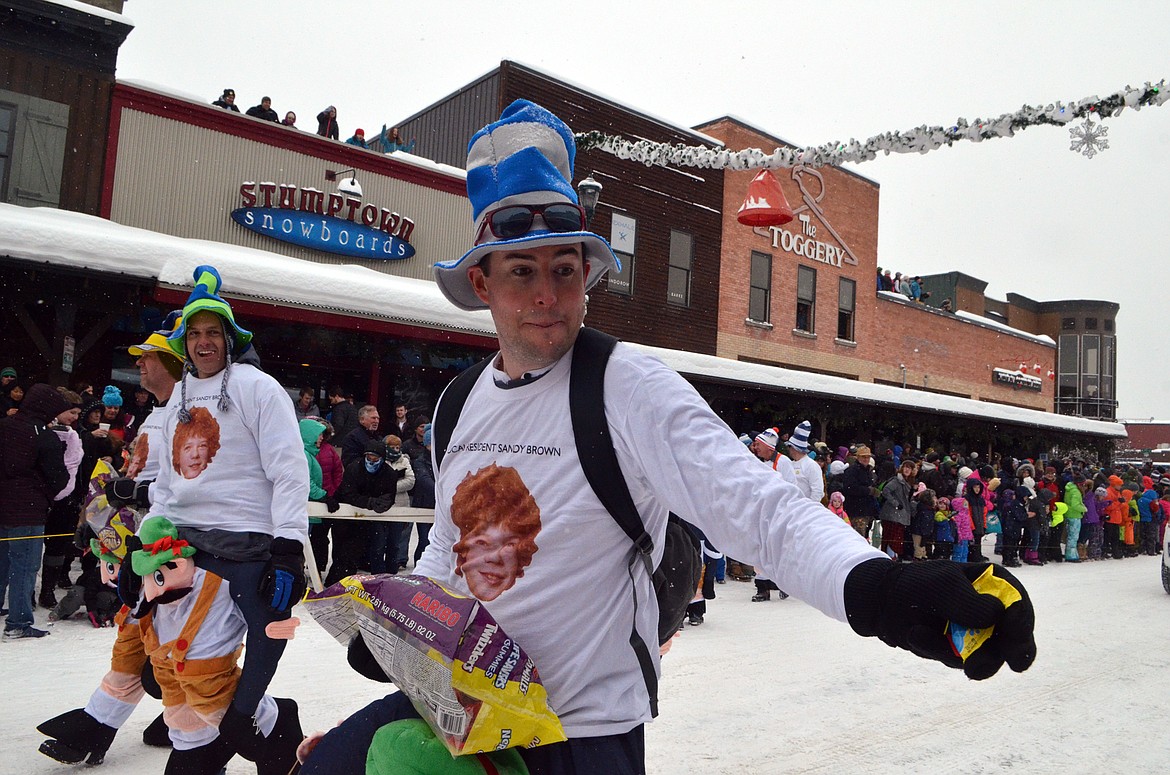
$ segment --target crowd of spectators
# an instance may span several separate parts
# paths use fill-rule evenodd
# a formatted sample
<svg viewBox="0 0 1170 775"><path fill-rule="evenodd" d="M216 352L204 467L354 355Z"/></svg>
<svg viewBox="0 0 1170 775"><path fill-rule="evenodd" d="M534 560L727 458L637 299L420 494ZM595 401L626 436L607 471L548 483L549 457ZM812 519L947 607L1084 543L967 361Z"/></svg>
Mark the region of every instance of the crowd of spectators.
<svg viewBox="0 0 1170 775"><path fill-rule="evenodd" d="M381 132L372 141L367 141L364 130L358 127L344 143L365 149L378 149L387 154L397 151L413 153L415 146L415 140L408 141L401 136L398 127L388 127L383 125ZM287 111L282 120L272 106L272 99L268 96L263 96L258 104L247 109L245 115L279 124L296 129L297 114L293 111ZM316 135L330 139L339 140L341 135L337 118L337 106L330 105L316 115L317 123ZM235 104L236 96L234 89L226 88L218 99L210 104L239 114L241 109Z"/></svg>
<svg viewBox="0 0 1170 775"><path fill-rule="evenodd" d="M818 499L896 561L914 562L935 559L982 562L997 554L1006 567L1084 562L1161 554L1170 509L1170 468L1148 463L1140 467L1126 464L1107 465L1079 458L1025 458L996 453L984 460L977 451L918 449L886 441L875 449L860 441L832 448L826 442L810 439L805 447L798 425L795 438L773 427L741 438L757 456L784 477L794 479L797 464L812 459L822 481L813 483L805 497ZM755 600L768 600L773 590L786 597L772 582L757 577L754 569L728 557L725 570L721 562L715 579L757 580Z"/></svg>

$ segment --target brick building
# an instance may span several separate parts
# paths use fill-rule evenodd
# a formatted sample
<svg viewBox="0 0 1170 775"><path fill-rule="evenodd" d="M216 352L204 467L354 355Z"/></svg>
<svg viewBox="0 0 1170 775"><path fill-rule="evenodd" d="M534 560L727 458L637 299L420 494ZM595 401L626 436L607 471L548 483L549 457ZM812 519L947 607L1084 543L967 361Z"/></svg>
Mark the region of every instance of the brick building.
<svg viewBox="0 0 1170 775"><path fill-rule="evenodd" d="M723 247L720 273L719 356L815 372L858 380L1051 412L1053 397L1052 381L1037 379L1032 366L1055 367L1054 340L984 315L983 306L972 303L953 313L910 301L901 294L876 292L879 184L850 171L832 167L816 169L799 167L776 174L796 218L784 226L748 228L735 219L754 172L726 171L723 204ZM724 117L698 127L732 148L772 148L790 144L734 118ZM1018 372L1024 362L1031 374Z"/></svg>

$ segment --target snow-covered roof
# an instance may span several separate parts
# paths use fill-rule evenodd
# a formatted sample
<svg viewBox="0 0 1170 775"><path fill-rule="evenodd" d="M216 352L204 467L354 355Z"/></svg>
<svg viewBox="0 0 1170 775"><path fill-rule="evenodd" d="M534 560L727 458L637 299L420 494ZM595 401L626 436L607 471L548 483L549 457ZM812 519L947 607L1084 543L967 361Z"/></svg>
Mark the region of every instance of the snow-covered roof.
<svg viewBox="0 0 1170 775"><path fill-rule="evenodd" d="M0 254L29 261L128 275L177 287L191 287L194 266L209 263L217 267L224 279L224 294L429 327L495 337L494 323L487 311L469 312L454 308L431 281L391 276L361 266L322 264L241 246L177 237L114 223L94 216L46 208L27 208L0 203ZM922 410L1056 430L1066 430L1106 437L1125 437L1125 427L1118 423L1103 422L957 397L924 392L700 354L635 345L683 374L745 385L830 396L867 403Z"/></svg>
<svg viewBox="0 0 1170 775"><path fill-rule="evenodd" d="M1056 344L1052 338L1043 334L1036 334L1012 327L994 319L961 310L957 310L950 314L974 324L996 329L1012 335L1052 347ZM885 299L917 308L931 311L942 312L936 308L920 305L899 292L882 290L877 292L879 296Z"/></svg>
<svg viewBox="0 0 1170 775"><path fill-rule="evenodd" d="M1106 422L1045 412L1002 404L902 388L783 368L679 351L639 346L680 373L748 385L776 386L792 391L837 397L858 402L962 416L1055 430L1066 430L1106 437L1121 437L1126 435L1124 426L1114 422Z"/></svg>
<svg viewBox="0 0 1170 775"><path fill-rule="evenodd" d="M460 311L447 302L434 283L423 280L391 276L361 266L323 264L219 242L182 238L118 224L93 216L46 208L27 208L0 203L0 253L27 260L121 274L179 287L192 287L192 271L199 264L214 264L224 279L224 291L227 296L248 297L447 330L460 331L494 337L494 327L489 313Z"/></svg>

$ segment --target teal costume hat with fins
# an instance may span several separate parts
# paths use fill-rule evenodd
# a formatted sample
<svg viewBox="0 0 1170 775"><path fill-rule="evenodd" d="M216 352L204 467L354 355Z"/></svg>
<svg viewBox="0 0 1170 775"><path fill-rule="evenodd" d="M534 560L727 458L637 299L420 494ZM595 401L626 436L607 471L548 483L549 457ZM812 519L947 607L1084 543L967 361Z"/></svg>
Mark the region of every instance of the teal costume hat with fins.
<svg viewBox="0 0 1170 775"><path fill-rule="evenodd" d="M185 341L187 323L195 313L206 310L216 313L225 321L226 327L230 327L233 337L234 350L239 353L244 351L252 339L252 333L238 325L230 305L218 295L222 282L219 272L211 265L199 265L193 272L195 286L182 310L182 318L177 329L167 337L176 352L186 358Z"/></svg>

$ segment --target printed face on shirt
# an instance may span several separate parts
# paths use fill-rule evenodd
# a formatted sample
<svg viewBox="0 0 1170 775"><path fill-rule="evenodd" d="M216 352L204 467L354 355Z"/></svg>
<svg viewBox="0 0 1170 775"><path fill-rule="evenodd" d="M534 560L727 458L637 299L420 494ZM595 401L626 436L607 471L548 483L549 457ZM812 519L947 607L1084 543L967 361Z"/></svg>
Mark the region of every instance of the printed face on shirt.
<svg viewBox="0 0 1170 775"><path fill-rule="evenodd" d="M220 448L220 436L219 425L208 409L200 407L190 409L191 421L186 423L179 422L175 431L172 450L172 465L175 471L187 480L196 478L211 465L216 454Z"/></svg>
<svg viewBox="0 0 1170 775"><path fill-rule="evenodd" d="M489 306L497 331L505 373L516 379L525 372L545 367L553 363L571 349L585 316L585 294L584 283L586 268L580 244L527 247L518 244L513 250L494 251L480 264L469 269L468 274L475 294Z"/></svg>
<svg viewBox="0 0 1170 775"><path fill-rule="evenodd" d="M451 505L452 522L460 529L460 540L451 548L456 554L456 574L464 577L472 595L484 602L492 601L511 588L522 575L538 548L535 540L541 528L539 509L516 469L492 464L466 477L456 489Z"/></svg>
<svg viewBox="0 0 1170 775"><path fill-rule="evenodd" d="M149 434L141 431L134 439L132 456L125 475L129 478L135 478L144 468L148 458L149 452Z"/></svg>

